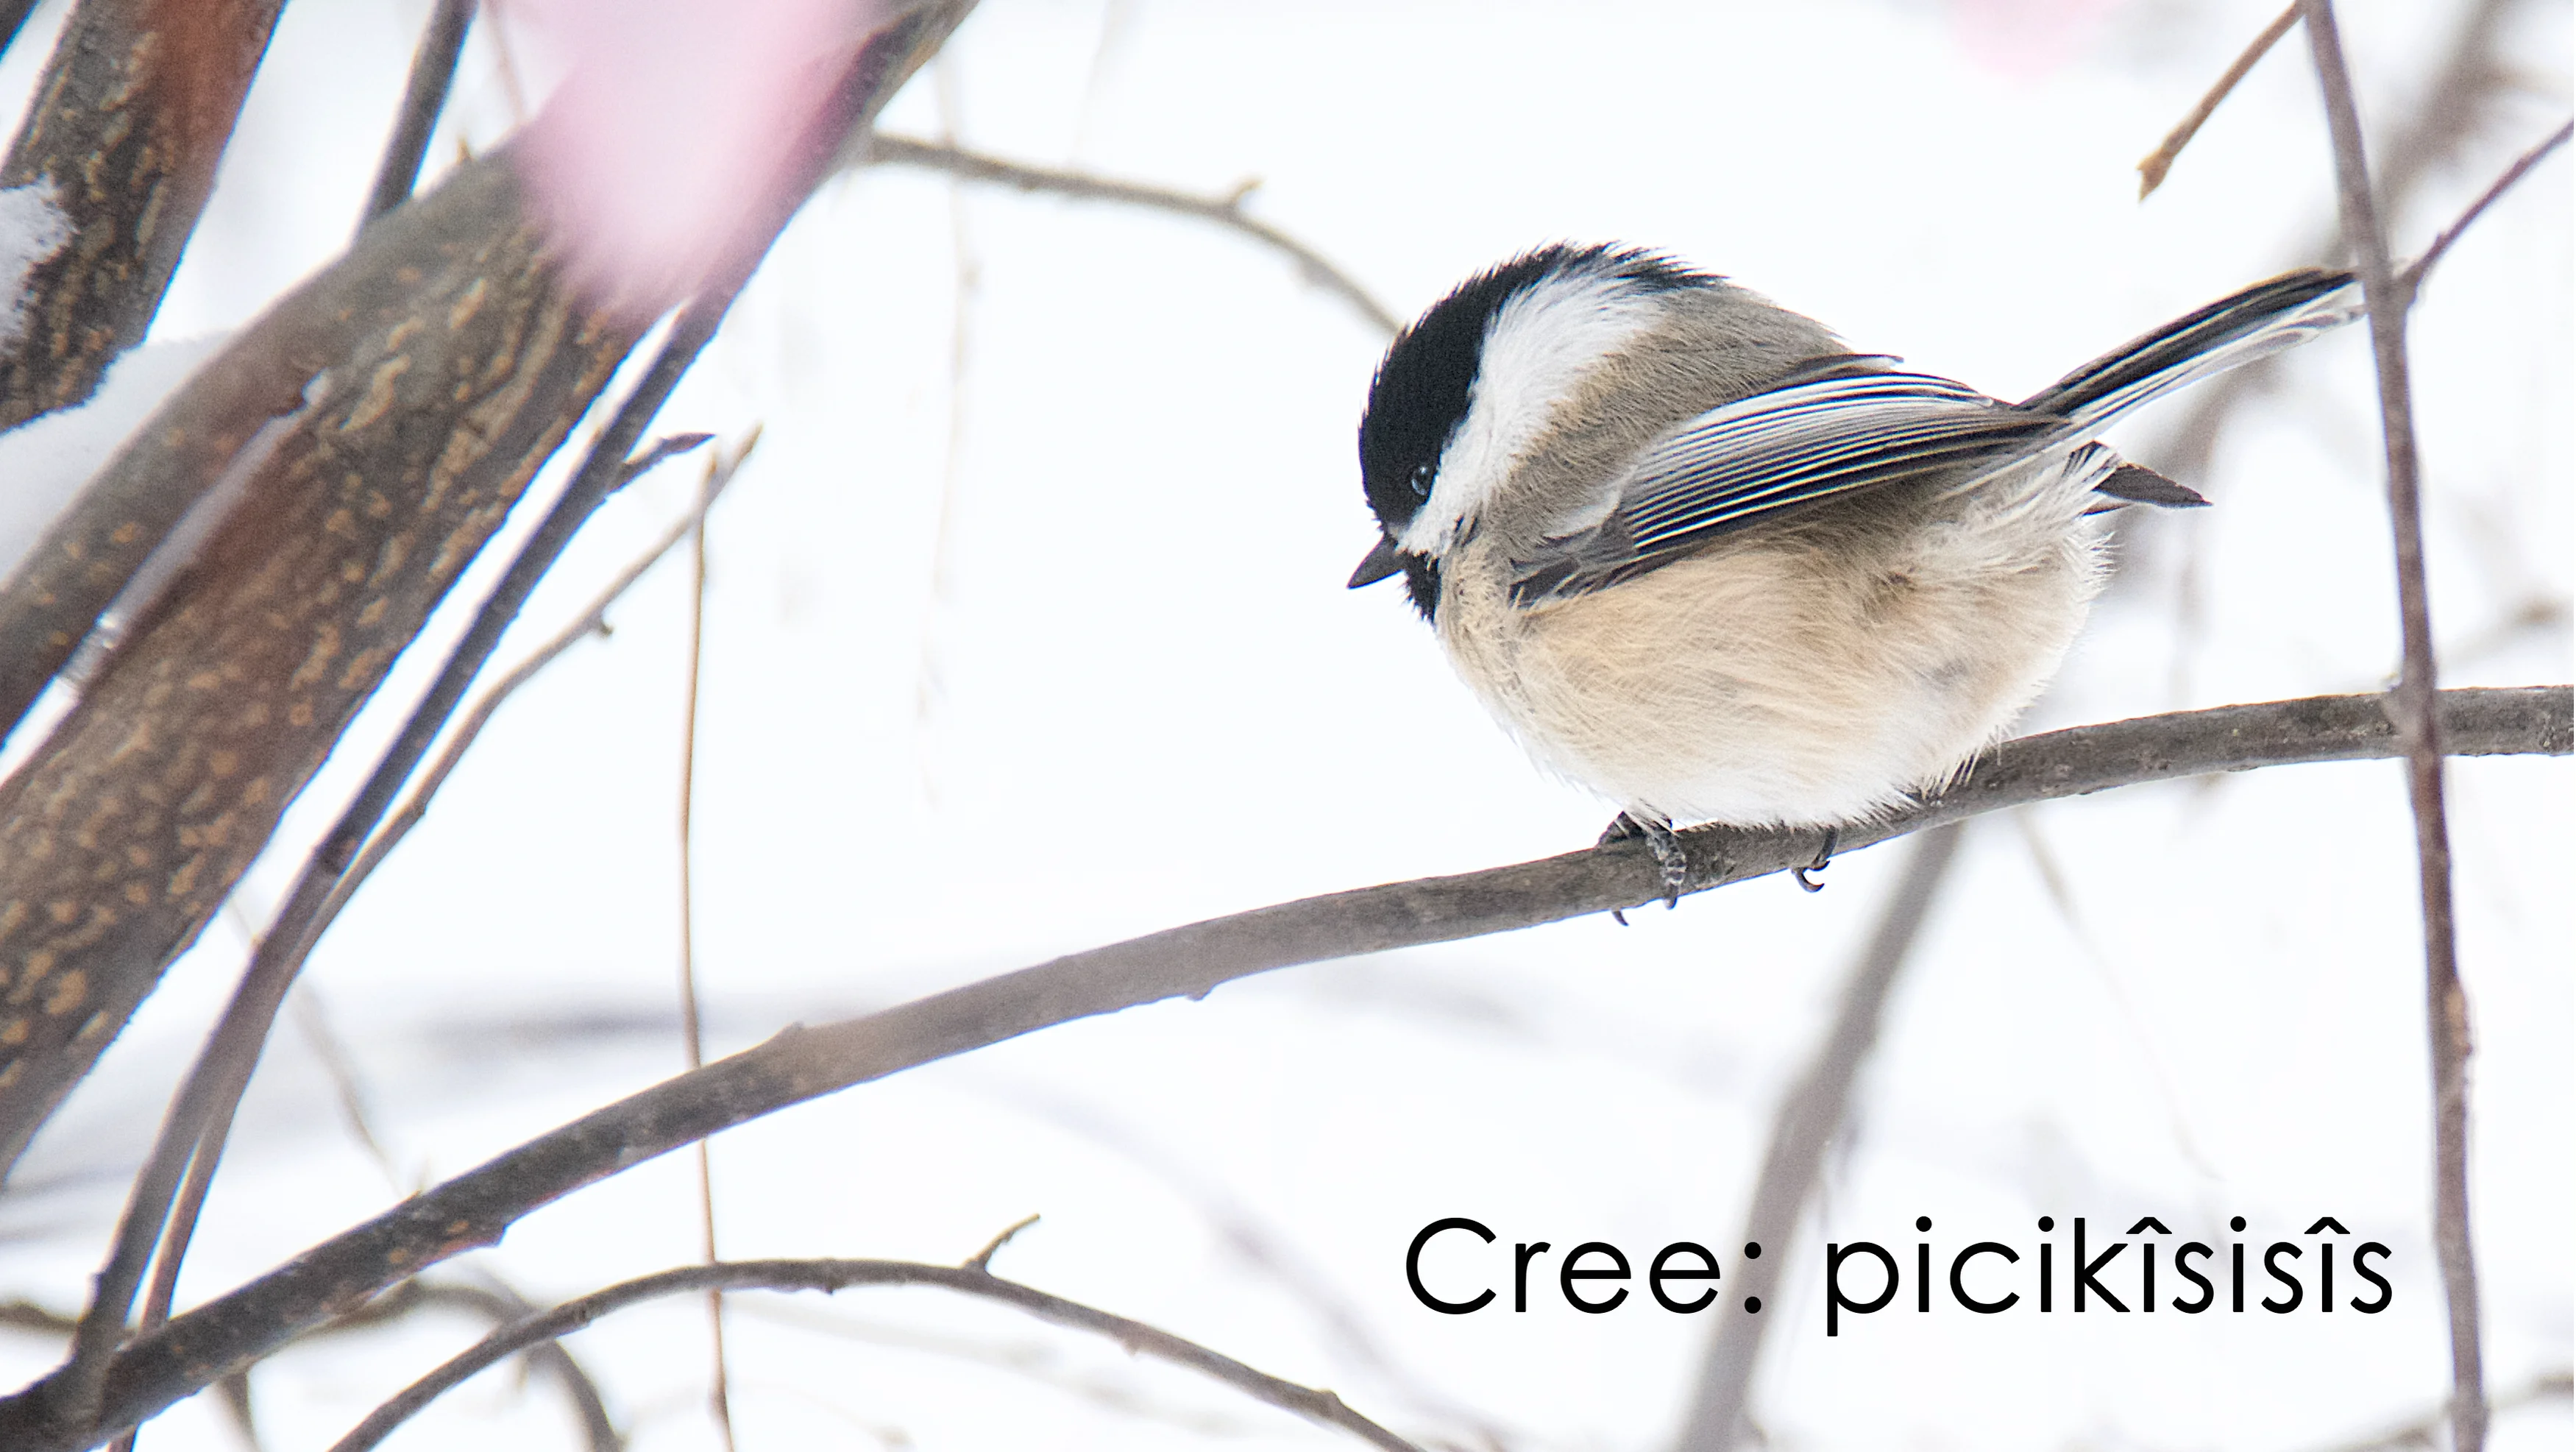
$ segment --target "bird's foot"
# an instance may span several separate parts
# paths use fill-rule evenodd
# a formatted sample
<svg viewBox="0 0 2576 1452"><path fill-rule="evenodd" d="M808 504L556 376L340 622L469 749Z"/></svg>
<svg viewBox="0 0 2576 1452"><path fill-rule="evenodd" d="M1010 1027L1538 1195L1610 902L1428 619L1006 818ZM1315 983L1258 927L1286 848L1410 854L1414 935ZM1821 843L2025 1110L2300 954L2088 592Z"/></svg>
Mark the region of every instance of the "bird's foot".
<svg viewBox="0 0 2576 1452"><path fill-rule="evenodd" d="M1791 869L1793 877L1803 890L1810 893L1821 892L1826 884L1811 880L1809 873L1820 872L1828 867L1837 848L1839 835L1837 827L1827 827L1816 856L1810 863Z"/></svg>
<svg viewBox="0 0 2576 1452"><path fill-rule="evenodd" d="M1642 838L1658 865L1661 885L1668 910L1675 908L1689 878L1689 866L1686 854L1669 823L1658 819L1650 821L1623 810L1604 830L1597 845L1607 845ZM1627 925L1623 910L1613 910L1612 917L1623 926Z"/></svg>

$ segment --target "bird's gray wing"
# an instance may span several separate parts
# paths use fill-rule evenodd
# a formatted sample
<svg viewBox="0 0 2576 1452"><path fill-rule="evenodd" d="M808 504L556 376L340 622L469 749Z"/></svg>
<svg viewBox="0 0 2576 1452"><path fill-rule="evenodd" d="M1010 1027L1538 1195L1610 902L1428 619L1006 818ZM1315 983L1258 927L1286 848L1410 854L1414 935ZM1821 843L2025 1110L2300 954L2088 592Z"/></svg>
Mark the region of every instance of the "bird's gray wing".
<svg viewBox="0 0 2576 1452"><path fill-rule="evenodd" d="M1605 517L1547 542L1516 564L1513 599L1523 606L1594 591L1678 559L1725 532L1800 505L1902 479L1936 476L1962 485L2044 451L2071 428L2064 416L2005 405L1952 380L1895 369L1891 358L1840 355L1803 365L1770 389L1694 417L1646 452L1617 486Z"/></svg>

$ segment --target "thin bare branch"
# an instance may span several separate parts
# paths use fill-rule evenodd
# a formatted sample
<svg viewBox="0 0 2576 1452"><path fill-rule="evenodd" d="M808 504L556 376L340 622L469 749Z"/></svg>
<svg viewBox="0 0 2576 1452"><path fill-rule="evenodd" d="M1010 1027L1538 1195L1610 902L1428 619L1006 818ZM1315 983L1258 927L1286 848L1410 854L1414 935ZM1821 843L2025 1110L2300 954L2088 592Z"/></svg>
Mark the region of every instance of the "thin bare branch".
<svg viewBox="0 0 2576 1452"><path fill-rule="evenodd" d="M2378 382L2400 612L2402 652L2399 680L2389 697L2389 715L2403 744L2416 833L2422 907L2435 1140L2435 1237L2450 1316L2454 1452L2483 1452L2487 1424L2479 1322L2479 1295L2469 1223L2467 1061L2472 1049L2468 1007L2458 970L2444 782L2442 726L2436 707L2437 674L2424 559L2418 468L2405 337L2407 298L2395 278L2371 186L2361 126L2331 0L2301 0L2332 138L2343 229L2363 282Z"/></svg>
<svg viewBox="0 0 2576 1452"><path fill-rule="evenodd" d="M1308 280L1340 297L1374 327L1391 337L1401 329L1401 321L1354 279L1301 240L1244 212L1242 204L1253 188L1248 184L1225 197L1207 197L1152 185L1017 163L952 146L879 133L865 137L848 158L853 165L900 164L940 171L962 179L1081 199L1119 203L1179 214L1230 228L1290 257Z"/></svg>
<svg viewBox="0 0 2576 1452"><path fill-rule="evenodd" d="M1295 964L1473 937L1644 904L1665 896L1659 869L1642 843L1628 842L1470 874L1361 889L1258 909L1056 959L850 1021L784 1031L762 1044L664 1082L506 1152L138 1339L113 1360L95 1426L65 1430L44 1415L62 1371L0 1400L0 1443L18 1452L61 1452L114 1434L438 1261L496 1240L522 1215L635 1164L799 1102L1059 1024L1176 997L1200 998L1222 983ZM2402 751L2379 695L2353 695L2241 705L2082 727L2000 744L1943 795L1880 821L1843 828L1846 852L1988 812L2136 784L2293 763L2390 759ZM2576 709L2568 686L2446 691L2440 698L2447 748L2461 755L2568 754ZM1682 834L1691 893L1785 871L1815 858L1819 833L1709 826Z"/></svg>
<svg viewBox="0 0 2576 1452"><path fill-rule="evenodd" d="M486 1272L483 1277L489 1284L477 1285L446 1279L420 1279L404 1284L307 1334L306 1341L390 1326L424 1310L460 1310L495 1327L509 1326L535 1312L535 1307L522 1295ZM556 1379L581 1421L586 1452L619 1452L623 1445L596 1382L578 1360L557 1342L527 1350L528 1365Z"/></svg>
<svg viewBox="0 0 2576 1452"><path fill-rule="evenodd" d="M56 1336L68 1337L78 1325L78 1318L21 1299L0 1304L0 1327Z"/></svg>
<svg viewBox="0 0 2576 1452"><path fill-rule="evenodd" d="M2161 185L2174 161L2225 99L2253 68L2288 32L2300 17L2300 4L2295 0L2245 49L2184 119L2170 132L2153 152L2136 164L2141 176L2139 196L2142 201Z"/></svg>
<svg viewBox="0 0 2576 1452"><path fill-rule="evenodd" d="M1922 833L1874 931L1845 983L1834 1019L1807 1068L1782 1100L1749 1207L1743 1242L1763 1247L1742 1266L1740 1290L1774 1313L1723 1316L1708 1345L1688 1419L1674 1444L1678 1452L1729 1452L1747 1439L1750 1387L1768 1327L1780 1320L1777 1295L1799 1220L1822 1172L1827 1152L1845 1124L1853 1084L1876 1043L1885 1003L1955 859L1964 823Z"/></svg>
<svg viewBox="0 0 2576 1452"><path fill-rule="evenodd" d="M526 1349L529 1366L549 1374L560 1386L581 1421L586 1452L621 1452L623 1444L596 1382L576 1358L555 1339ZM515 1324L536 1312L525 1298L505 1287L464 1285L449 1280L423 1284L416 1305L421 1308L453 1308L466 1310L502 1328Z"/></svg>
<svg viewBox="0 0 2576 1452"><path fill-rule="evenodd" d="M443 111L475 8L475 0L437 0L416 53L396 115L395 124L362 217L361 228L410 200L439 115Z"/></svg>
<svg viewBox="0 0 2576 1452"><path fill-rule="evenodd" d="M389 1187L399 1190L402 1184L401 1171L374 1127L358 1071L346 1044L333 1028L321 996L310 981L303 981L290 996L308 1048L330 1079L345 1125L383 1175ZM157 1282L154 1295L166 1309L167 1299L159 1297Z"/></svg>
<svg viewBox="0 0 2576 1452"><path fill-rule="evenodd" d="M839 1290L859 1286L928 1285L1002 1302L1045 1320L1112 1338L1132 1353L1149 1355L1201 1373L1267 1403L1391 1452L1420 1452L1417 1447L1350 1409L1332 1392L1291 1383L1148 1324L1112 1314L997 1277L973 1265L954 1267L894 1261L813 1259L752 1261L686 1267L621 1283L497 1331L404 1390L331 1447L331 1452L364 1452L440 1394L493 1363L524 1348L569 1334L616 1310L656 1297L710 1290Z"/></svg>
<svg viewBox="0 0 2576 1452"><path fill-rule="evenodd" d="M692 1071L704 1065L703 1031L694 952L693 825L707 565L707 513L719 484L716 461L711 461L701 484L699 504L689 536L691 547L690 605L686 638L681 760L678 787L678 982L685 1063ZM730 1405L722 1289L711 1287L706 1293L711 1342L710 1409L727 1452L734 1452L736 1440ZM702 1138L695 1147L703 1263L719 1262L710 1143Z"/></svg>
<svg viewBox="0 0 2576 1452"><path fill-rule="evenodd" d="M2572 120L2518 157L2462 215L2439 233L2425 251L2396 277L2395 285L2404 304L2411 307L2424 276L2479 217L2548 155L2576 135L2576 120Z"/></svg>

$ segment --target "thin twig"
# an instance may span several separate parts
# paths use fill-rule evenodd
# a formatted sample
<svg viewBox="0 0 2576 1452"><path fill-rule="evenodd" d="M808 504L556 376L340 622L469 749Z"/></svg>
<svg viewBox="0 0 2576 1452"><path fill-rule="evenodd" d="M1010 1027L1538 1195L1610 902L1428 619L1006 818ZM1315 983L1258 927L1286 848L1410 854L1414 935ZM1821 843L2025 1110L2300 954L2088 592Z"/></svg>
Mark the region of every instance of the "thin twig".
<svg viewBox="0 0 2576 1452"><path fill-rule="evenodd" d="M52 1310L23 1299L0 1303L0 1328L28 1331L46 1335L68 1337L78 1326L78 1317Z"/></svg>
<svg viewBox="0 0 2576 1452"><path fill-rule="evenodd" d="M1955 859L1964 823L1920 834L1907 865L1842 991L1835 1018L1809 1064L1781 1103L1748 1211L1743 1242L1763 1249L1742 1264L1740 1290L1770 1313L1723 1315L1702 1362L1688 1420L1673 1445L1681 1452L1728 1452L1746 1439L1749 1391L1767 1329L1780 1319L1777 1291L1789 1258L1796 1228L1823 1169L1827 1152L1844 1125L1854 1081L1876 1043L1885 1003Z"/></svg>
<svg viewBox="0 0 2576 1452"><path fill-rule="evenodd" d="M2106 995L2111 998L2123 1024L2133 1036L2168 1117L2175 1145L2186 1161L2206 1179L2215 1184L2221 1177L2201 1150L2184 1111L2183 1099L2137 1008L2128 996L2115 960L2084 918L2070 882L2040 825L2040 813L2022 811L2011 819L2029 854L2034 871L2059 918L2101 980ZM2204 778L2213 789L2226 778Z"/></svg>
<svg viewBox="0 0 2576 1452"><path fill-rule="evenodd" d="M403 205L411 197L437 121L444 108L475 8L475 0L437 0L413 61L391 135L362 217L361 228Z"/></svg>
<svg viewBox="0 0 2576 1452"><path fill-rule="evenodd" d="M2137 167L2141 175L2139 196L2142 201L2161 185L2174 161L2224 100L2262 58L2287 34L2300 16L2300 0L2295 0L2245 49L2191 111Z"/></svg>
<svg viewBox="0 0 2576 1452"><path fill-rule="evenodd" d="M720 483L712 460L701 485L700 502L689 537L691 545L690 605L686 638L681 761L678 788L678 984L686 1065L691 1071L704 1066L703 1033L694 957L693 847L694 795L707 570L707 510ZM734 1452L736 1442L730 1406L722 1290L711 1287L706 1294L713 1357L709 1404L727 1452ZM711 1265L719 1262L710 1145L703 1138L694 1146L704 1262Z"/></svg>
<svg viewBox="0 0 2576 1452"><path fill-rule="evenodd" d="M246 1370L226 1376L217 1385L218 1394L236 1432L251 1452L265 1452L257 1427L250 1373ZM130 1448L135 1436L129 1432L124 1445Z"/></svg>
<svg viewBox="0 0 2576 1452"><path fill-rule="evenodd" d="M511 1325L534 1313L536 1308L522 1295L485 1270L482 1285L424 1278L409 1282L306 1334L301 1340L310 1341L395 1325L422 1311L460 1310L497 1328ZM556 1379L581 1421L586 1452L619 1452L622 1442L594 1378L560 1342L527 1350L528 1366Z"/></svg>
<svg viewBox="0 0 2576 1452"><path fill-rule="evenodd" d="M716 1289L820 1290L831 1292L858 1286L930 1285L999 1301L1045 1320L1112 1338L1132 1353L1149 1355L1201 1373L1264 1402L1392 1452L1420 1452L1415 1446L1349 1408L1332 1392L1291 1383L1148 1324L1109 1313L994 1276L977 1267L871 1260L757 1260L686 1267L620 1283L499 1330L403 1390L331 1447L331 1452L364 1452L440 1394L493 1363L524 1348L569 1334L618 1309L657 1297Z"/></svg>
<svg viewBox="0 0 2576 1452"><path fill-rule="evenodd" d="M900 164L945 172L957 178L1082 199L1121 203L1179 214L1233 229L1289 256L1309 280L1338 296L1376 328L1390 337L1401 330L1401 322L1354 279L1305 243L1241 210L1249 186L1225 197L1212 198L1151 185L1017 163L952 146L879 133L865 137L848 158L853 165Z"/></svg>
<svg viewBox="0 0 2576 1452"><path fill-rule="evenodd" d="M487 1285L473 1285L445 1279L412 1281L306 1334L301 1340L311 1341L397 1324L421 1311L460 1310L494 1327L508 1327L535 1313L535 1307L514 1289L486 1273ZM555 1342L526 1349L528 1367L552 1377L560 1386L580 1420L586 1452L620 1452L622 1441L595 1380L567 1349Z"/></svg>
<svg viewBox="0 0 2576 1452"><path fill-rule="evenodd" d="M999 1232L974 1254L961 1263L968 1269L988 1272L992 1258L1023 1231L1037 1224L1041 1218L1040 1214L1032 1213Z"/></svg>
<svg viewBox="0 0 2576 1452"><path fill-rule="evenodd" d="M608 609L694 531L706 508L721 496L759 438L757 430L727 458L711 488L703 490L692 512L672 524L602 588L586 608L486 690L460 720L439 755L397 812L390 816L336 884L320 926L327 926L363 882L425 816L429 803L504 702L566 650L603 629Z"/></svg>
<svg viewBox="0 0 2576 1452"><path fill-rule="evenodd" d="M2394 284L2403 305L2411 307L2423 277L2451 246L2487 209L2552 152L2576 135L2576 120L2572 120L2517 158L2463 214L2436 236L2423 253L2395 277Z"/></svg>
<svg viewBox="0 0 2576 1452"><path fill-rule="evenodd" d="M345 1044L334 1030L320 995L310 981L304 981L289 995L308 1046L332 1083L334 1094L348 1128L385 1177L388 1186L399 1192L404 1177L373 1126L357 1069Z"/></svg>
<svg viewBox="0 0 2576 1452"><path fill-rule="evenodd" d="M496 1241L520 1217L603 1177L795 1103L1060 1024L1170 998L1200 998L1225 982L1296 964L1474 937L1645 904L1666 896L1660 870L1642 843L1628 842L1475 873L1381 886L1274 905L1075 954L834 1025L789 1028L762 1044L663 1082L510 1150L180 1317L116 1355L94 1429L68 1433L45 1418L63 1369L0 1401L0 1443L21 1452L77 1447L147 1418L300 1332L459 1252ZM2000 744L1937 799L1839 833L1846 852L1983 813L2143 783L2304 762L2382 760L2403 754L2380 695L2351 695L2234 706L2093 725ZM2576 709L2568 686L2445 691L2439 699L2448 749L2461 755L2568 754ZM1810 864L1821 840L1814 830L1757 830L1710 826L1680 834L1693 893Z"/></svg>
<svg viewBox="0 0 2576 1452"><path fill-rule="evenodd" d="M551 1376L561 1387L581 1422L586 1452L619 1452L623 1445L595 1379L559 1341L552 1341L526 1351L528 1365ZM417 1303L420 1308L461 1308L497 1326L509 1326L536 1312L525 1298L505 1285L476 1286L440 1281L422 1285L423 1294Z"/></svg>
<svg viewBox="0 0 2576 1452"><path fill-rule="evenodd" d="M2364 284L2378 384L2400 611L2402 654L2399 679L2389 698L2389 714L2404 746L2419 862L2434 1119L2435 1238L2449 1312L2453 1382L2452 1425L2454 1452L2483 1452L2487 1422L2479 1325L2479 1295L2469 1226L2467 1060L2472 1050L2467 1000L2458 974L2450 848L2445 811L2442 730L2435 707L2437 676L2425 570L2417 460L2405 339L2406 297L2397 285L2371 187L2361 127L2331 0L2302 0L2332 139L2342 224Z"/></svg>

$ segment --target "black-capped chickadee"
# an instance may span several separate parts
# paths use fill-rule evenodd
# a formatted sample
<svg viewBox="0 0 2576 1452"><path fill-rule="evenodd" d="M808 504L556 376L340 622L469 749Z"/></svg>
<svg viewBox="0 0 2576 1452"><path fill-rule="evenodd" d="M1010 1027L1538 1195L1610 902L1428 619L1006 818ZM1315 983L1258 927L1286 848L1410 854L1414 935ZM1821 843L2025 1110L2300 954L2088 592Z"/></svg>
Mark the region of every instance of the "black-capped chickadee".
<svg viewBox="0 0 2576 1452"><path fill-rule="evenodd" d="M2091 441L2114 417L2178 387L2294 345L2361 314L2360 286L2349 274L2305 269L2250 287L2116 349L2016 405L1842 346L1825 327L1720 278L1637 248L1542 247L1472 278L1432 307L1391 345L1373 380L1358 439L1365 489L1383 535L1349 581L1356 588L1400 573L1461 676L1540 764L1621 804L1611 835L1645 835L1672 894L1684 881L1673 823L1832 827L1864 819L1946 784L2038 694L2069 646L2103 577L2102 543L2088 516L2124 504L2203 505L2200 495Z"/></svg>

